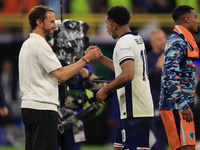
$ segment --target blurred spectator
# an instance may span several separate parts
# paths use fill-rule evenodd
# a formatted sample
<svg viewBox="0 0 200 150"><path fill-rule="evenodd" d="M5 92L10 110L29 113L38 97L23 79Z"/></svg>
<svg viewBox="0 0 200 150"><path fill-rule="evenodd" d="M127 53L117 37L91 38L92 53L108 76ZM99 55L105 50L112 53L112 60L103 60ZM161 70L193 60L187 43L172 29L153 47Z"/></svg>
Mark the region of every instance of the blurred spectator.
<svg viewBox="0 0 200 150"><path fill-rule="evenodd" d="M8 106L10 110L10 119L9 123L13 123L16 125L20 124L21 120L21 109L20 109L22 93L19 88L19 81L18 74L14 73L13 67L13 63L11 60L7 59L2 64L1 73L0 71L1 77L0 79L2 84L3 90L4 88L6 102L8 103Z"/></svg>
<svg viewBox="0 0 200 150"><path fill-rule="evenodd" d="M5 125L10 124L14 125L7 131L7 134L3 136L6 136L9 143L15 146L20 146L24 145L24 135L23 126L21 118L21 111L20 107L21 103L21 94L22 94L19 88L18 79L18 75L15 74L13 70L13 63L11 60L7 59L2 63L1 74L0 72L1 77L0 80L5 93L5 97L6 101L8 104L9 112L10 112L8 117L0 121Z"/></svg>
<svg viewBox="0 0 200 150"><path fill-rule="evenodd" d="M0 113L1 117L3 117L7 116L9 111L8 112L7 104L5 98L5 96L3 88L1 84L1 81L0 84Z"/></svg>
<svg viewBox="0 0 200 150"><path fill-rule="evenodd" d="M146 13L149 11L143 6L145 5L143 5L141 0L132 0L133 7L132 10L133 13Z"/></svg>
<svg viewBox="0 0 200 150"><path fill-rule="evenodd" d="M91 13L106 13L107 11L108 4L106 3L108 3L107 0L89 0L90 7L91 11Z"/></svg>
<svg viewBox="0 0 200 150"><path fill-rule="evenodd" d="M3 88L1 84L1 81L0 84L0 122L2 122L2 118L8 115L9 111L7 107L7 102L6 104L5 96ZM6 132L5 125L1 123L0 128L0 145L6 145L7 143L5 136Z"/></svg>
<svg viewBox="0 0 200 150"><path fill-rule="evenodd" d="M163 64L164 52L166 41L166 36L164 32L160 29L154 29L150 35L150 44L152 48L152 51L151 51L147 54L149 71L149 78L150 82L151 92L153 98L154 108L154 116L152 120L151 129L153 132L155 136L156 140L155 144L153 145L151 149L154 150L167 150L167 145L168 147L167 140L167 139L164 127L160 114L159 109L159 105L160 89L162 68Z"/></svg>
<svg viewBox="0 0 200 150"><path fill-rule="evenodd" d="M3 6L1 7L0 8L0 13L12 14L21 13L29 13L30 9L35 6L42 3L42 0L1 0L1 4L0 6Z"/></svg>
<svg viewBox="0 0 200 150"><path fill-rule="evenodd" d="M42 2L42 0L0 0L0 15L1 13L4 14L16 14L25 13L29 13L30 9L36 5L41 4ZM15 33L20 33L22 29L18 27L19 28L13 27L12 28L6 27L6 26L4 22L1 22L0 25L0 32L5 33L10 33L10 32L14 34Z"/></svg>
<svg viewBox="0 0 200 150"><path fill-rule="evenodd" d="M15 73L14 75L13 68L13 64L11 60L6 60L2 63L1 78L1 82L4 89L5 93L6 100L9 106L13 101L19 101L20 97L21 97L21 93L19 89L18 81L18 77Z"/></svg>
<svg viewBox="0 0 200 150"><path fill-rule="evenodd" d="M43 4L43 0L24 0L25 2L25 8L23 12L23 13L27 13L28 15L29 12L34 6Z"/></svg>
<svg viewBox="0 0 200 150"><path fill-rule="evenodd" d="M25 7L25 0L1 0L2 6L4 6L0 9L0 13L13 14L18 13L22 13Z"/></svg>
<svg viewBox="0 0 200 150"><path fill-rule="evenodd" d="M80 70L78 74L75 75L67 81L70 83L66 83L69 85L69 97L66 97L66 99L70 97L72 100L74 97L74 101L75 101L77 96L82 97L84 97L85 86L84 88L82 83L87 84L83 82L91 81L98 78L94 73L90 67L88 63L85 67ZM58 139L57 150L59 150L61 147L61 150L79 150L80 148L81 141L79 141L81 139L77 139L75 141L74 135L74 131L72 126L71 128L67 129L65 129L64 133L62 133L58 132ZM75 105L77 105L76 108L73 109L73 107L71 110L77 113L78 113L82 112L85 108L86 106L80 107L80 103L74 102ZM101 88L101 84L93 83L89 86L92 86L98 89L98 88L100 89ZM68 66L67 62L66 65L67 66ZM80 135L79 131L77 134L79 133ZM66 106L67 108L67 103ZM75 123L74 124L75 126Z"/></svg>
<svg viewBox="0 0 200 150"><path fill-rule="evenodd" d="M175 1L171 0L138 0L139 5L144 7L145 8L147 12L152 13L171 13L175 7Z"/></svg>

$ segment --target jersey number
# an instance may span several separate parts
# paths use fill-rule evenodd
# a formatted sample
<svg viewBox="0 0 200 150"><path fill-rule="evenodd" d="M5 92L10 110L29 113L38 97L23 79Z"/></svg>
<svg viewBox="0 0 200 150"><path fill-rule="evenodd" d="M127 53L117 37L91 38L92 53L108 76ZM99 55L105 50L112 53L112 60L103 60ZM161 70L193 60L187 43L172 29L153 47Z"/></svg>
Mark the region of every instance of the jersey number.
<svg viewBox="0 0 200 150"><path fill-rule="evenodd" d="M141 56L141 57L143 64L143 81L146 81L146 75L148 79L148 68L147 59L146 50L141 50L141 54L140 52Z"/></svg>

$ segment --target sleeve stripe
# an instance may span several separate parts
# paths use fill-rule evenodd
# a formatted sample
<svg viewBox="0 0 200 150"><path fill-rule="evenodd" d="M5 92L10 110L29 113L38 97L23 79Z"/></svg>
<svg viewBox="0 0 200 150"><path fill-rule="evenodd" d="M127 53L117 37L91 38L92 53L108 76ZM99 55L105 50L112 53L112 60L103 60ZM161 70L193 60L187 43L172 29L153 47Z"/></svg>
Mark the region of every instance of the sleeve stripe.
<svg viewBox="0 0 200 150"><path fill-rule="evenodd" d="M134 62L134 59L132 58L128 58L123 60L118 64L120 65L127 60L133 60Z"/></svg>
<svg viewBox="0 0 200 150"><path fill-rule="evenodd" d="M134 59L134 57L132 56L124 56L126 57L122 57L119 61L120 63L123 59L130 58Z"/></svg>
<svg viewBox="0 0 200 150"><path fill-rule="evenodd" d="M124 146L120 143L114 143L114 147L122 147Z"/></svg>

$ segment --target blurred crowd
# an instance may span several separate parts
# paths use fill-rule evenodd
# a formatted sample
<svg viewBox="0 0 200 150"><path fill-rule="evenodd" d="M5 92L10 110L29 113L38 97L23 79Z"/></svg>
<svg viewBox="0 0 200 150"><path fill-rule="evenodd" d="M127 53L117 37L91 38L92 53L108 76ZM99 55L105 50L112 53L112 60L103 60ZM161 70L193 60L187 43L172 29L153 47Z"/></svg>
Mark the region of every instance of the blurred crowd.
<svg viewBox="0 0 200 150"><path fill-rule="evenodd" d="M120 5L124 6L132 13L171 13L175 6L185 4L189 5L193 7L197 10L199 9L199 0L194 0L190 1L184 0L122 0L124 1L118 0L62 0L63 6L63 13L105 13L109 7L116 5ZM41 4L51 7L55 9L55 13L60 13L60 0L8 0L0 0L0 13L28 13L33 6Z"/></svg>

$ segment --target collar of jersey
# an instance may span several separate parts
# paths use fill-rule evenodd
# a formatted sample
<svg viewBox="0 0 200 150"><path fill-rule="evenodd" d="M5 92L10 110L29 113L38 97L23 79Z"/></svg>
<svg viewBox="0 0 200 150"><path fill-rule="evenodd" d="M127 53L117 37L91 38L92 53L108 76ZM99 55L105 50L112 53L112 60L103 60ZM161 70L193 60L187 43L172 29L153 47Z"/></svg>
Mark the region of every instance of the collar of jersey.
<svg viewBox="0 0 200 150"><path fill-rule="evenodd" d="M41 35L34 33L30 33L30 37L35 37L43 40L46 41Z"/></svg>
<svg viewBox="0 0 200 150"><path fill-rule="evenodd" d="M133 34L131 35L137 36L138 34L138 32L127 32L120 37L122 37L128 34Z"/></svg>
<svg viewBox="0 0 200 150"><path fill-rule="evenodd" d="M197 45L195 40L194 39L192 34L184 27L180 25L176 25L173 31L174 32L175 32L180 35L181 38L186 42L187 46L187 56L190 58L197 58L195 59L199 58L199 49Z"/></svg>

